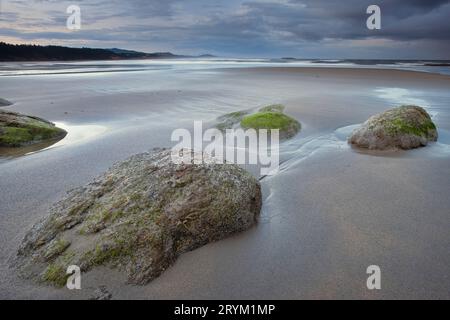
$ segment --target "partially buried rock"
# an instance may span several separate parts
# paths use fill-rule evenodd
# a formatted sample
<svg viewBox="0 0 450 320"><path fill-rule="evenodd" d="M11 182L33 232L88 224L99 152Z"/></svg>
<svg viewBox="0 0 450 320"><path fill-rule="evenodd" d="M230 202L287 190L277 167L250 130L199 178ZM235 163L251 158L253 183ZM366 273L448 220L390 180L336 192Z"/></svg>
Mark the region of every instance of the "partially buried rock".
<svg viewBox="0 0 450 320"><path fill-rule="evenodd" d="M401 149L410 149L425 146L431 141L437 141L438 135L436 127L428 114L423 108L415 106L401 106L371 117L359 128L354 131L349 139L349 143L362 148L366 148L374 150Z"/></svg>
<svg viewBox="0 0 450 320"><path fill-rule="evenodd" d="M261 208L261 194L259 182L242 168L231 164L174 164L171 160L171 150L160 150L136 155L125 161L115 165L107 172L88 185L71 191L66 198L53 206L48 217L29 231L20 248L15 263L22 276L58 286L64 285L67 279L66 268L70 265L78 265L84 272L101 265L118 268L126 273L130 284L145 284L159 275L183 253L249 228L255 224Z"/></svg>
<svg viewBox="0 0 450 320"><path fill-rule="evenodd" d="M17 113L4 111L0 111L0 147L19 147L39 143L44 141L62 139L67 133L66 131L57 127L52 123L37 117L22 115Z"/></svg>
<svg viewBox="0 0 450 320"><path fill-rule="evenodd" d="M90 299L91 300L110 300L112 299L112 295L107 289L105 286L100 286L100 287L96 289L93 295Z"/></svg>
<svg viewBox="0 0 450 320"><path fill-rule="evenodd" d="M1 98L0 98L0 107L9 106L13 104L9 101Z"/></svg>
<svg viewBox="0 0 450 320"><path fill-rule="evenodd" d="M224 131L228 129L231 129L235 127L239 124L243 117L245 117L250 112L246 111L238 111L230 113L221 116L217 118L217 122L216 126L219 130Z"/></svg>

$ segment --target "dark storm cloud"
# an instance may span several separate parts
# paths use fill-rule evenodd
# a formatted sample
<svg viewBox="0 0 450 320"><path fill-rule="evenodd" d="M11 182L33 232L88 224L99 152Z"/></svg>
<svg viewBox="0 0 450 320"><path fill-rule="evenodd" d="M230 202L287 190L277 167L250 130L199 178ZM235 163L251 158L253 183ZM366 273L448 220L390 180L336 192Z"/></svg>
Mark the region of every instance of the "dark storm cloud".
<svg viewBox="0 0 450 320"><path fill-rule="evenodd" d="M215 53L260 55L295 54L332 55L334 51L344 54L343 43L348 44L347 53L367 52L365 46L373 46L378 53L383 49L391 54L408 55L412 47L421 51L425 42L431 54L448 57L450 34L450 0L323 0L228 0L224 1L202 0L134 0L130 1L108 0L60 1L51 0L8 1L21 5L33 3L47 16L40 24L47 30L39 30L39 20L17 16L18 12L10 11L4 20L10 21L16 18L16 23L0 30L0 35L11 35L11 29L19 39L43 39L101 41L116 41L121 45L142 49L155 48L191 51L207 51ZM80 4L83 14L83 30L77 34L71 34L64 30L64 13L52 12L57 3ZM379 5L382 13L382 30L368 30L366 26L366 8L373 3ZM48 30L53 25L53 30Z"/></svg>
<svg viewBox="0 0 450 320"><path fill-rule="evenodd" d="M450 15L450 6L448 0L420 1L416 0L410 1L391 0L379 1L370 0L332 1L293 0L284 3L268 2L248 2L243 4L249 9L246 17L232 17L232 21L225 21L225 24L247 22L253 21L253 25L246 26L249 29L258 30L263 32L268 30L289 32L298 40L348 39L358 39L370 37L380 37L398 40L406 40L423 38L450 39L450 24L447 19ZM367 29L365 24L367 18L366 9L369 5L377 2L381 9L382 15L382 30L375 32Z"/></svg>

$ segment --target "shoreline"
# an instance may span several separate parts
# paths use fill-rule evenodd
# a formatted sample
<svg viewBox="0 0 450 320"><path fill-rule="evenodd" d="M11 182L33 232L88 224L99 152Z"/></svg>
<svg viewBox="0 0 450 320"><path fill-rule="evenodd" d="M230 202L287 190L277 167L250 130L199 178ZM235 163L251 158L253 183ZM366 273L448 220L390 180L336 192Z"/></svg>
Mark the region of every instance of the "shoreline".
<svg viewBox="0 0 450 320"><path fill-rule="evenodd" d="M0 72L2 64L17 64L28 63L48 65L73 65L82 67L84 63L91 62L93 66L109 65L115 66L114 62L124 62L123 66L134 66L130 64L126 62L142 62L149 66L147 62L152 62L155 66L163 64L169 65L189 65L194 66L199 65L212 66L212 68L220 71L227 70L243 69L248 70L256 69L261 70L268 69L279 70L288 69L293 72L309 69L314 72L321 70L327 70L331 72L342 71L359 70L370 71L374 70L379 71L393 71L422 73L450 77L450 67L432 66L428 65L406 66L387 65L341 64L322 64L313 62L310 64L288 63L274 62L269 60L265 61L222 59L224 60L211 60L176 58L171 59L136 59L114 60L53 61L8 61L0 62ZM0 75L1 77L20 76L31 76L69 74L90 74L110 72L110 73L131 72L140 72L152 70L144 68L133 68L121 70L112 70L102 69L91 71L86 71L70 72L70 67L67 71L61 72L6 74ZM444 68L445 71L439 71L438 68ZM12 70L2 70L6 72Z"/></svg>
<svg viewBox="0 0 450 320"><path fill-rule="evenodd" d="M266 72L270 70L275 73L302 74L332 76L332 77L347 76L354 76L358 75L366 79L373 75L379 78L385 77L389 73L397 80L410 80L414 81L421 80L433 80L438 81L443 80L450 83L450 75L419 70L411 70L398 68L385 68L377 66L372 68L370 67L340 67L332 66L334 67L324 66L325 67L307 66L294 67L292 66L271 67L249 67L241 68L249 72L260 73ZM234 69L228 68L217 68L222 71L233 70L239 70L239 68ZM411 79L410 76L416 76L416 79ZM418 76L421 79L417 79ZM362 73L367 73L363 75Z"/></svg>

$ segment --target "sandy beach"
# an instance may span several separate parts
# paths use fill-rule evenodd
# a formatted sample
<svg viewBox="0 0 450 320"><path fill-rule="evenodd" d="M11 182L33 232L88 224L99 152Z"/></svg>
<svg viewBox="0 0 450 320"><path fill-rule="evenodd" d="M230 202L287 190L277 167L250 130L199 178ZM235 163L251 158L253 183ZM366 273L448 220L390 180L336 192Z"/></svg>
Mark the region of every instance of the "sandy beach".
<svg viewBox="0 0 450 320"><path fill-rule="evenodd" d="M4 299L88 299L97 287L104 284L116 299L401 299L449 299L450 229L448 189L450 185L450 76L416 71L323 67L196 67L158 68L137 71L60 74L43 74L0 77L0 97L15 103L2 109L38 116L50 120L68 131L68 137L49 148L22 156L9 155L0 159L0 295ZM41 286L19 278L9 264L27 230L47 214L49 207L69 190L87 183L110 167L115 162L156 147L171 147L171 132L177 128L191 128L194 120L211 123L219 116L229 112L265 106L274 103L284 103L287 113L302 123L301 133L281 145L281 172L261 180L264 200L261 216L257 226L248 231L182 255L171 268L146 286L126 285L124 276L119 272L101 268L83 275L83 289L72 291ZM439 141L421 149L383 154L363 152L351 148L345 140L353 128L374 114L402 104L421 105L431 114L439 132ZM366 285L366 267L376 264L382 269L382 291L368 291Z"/></svg>

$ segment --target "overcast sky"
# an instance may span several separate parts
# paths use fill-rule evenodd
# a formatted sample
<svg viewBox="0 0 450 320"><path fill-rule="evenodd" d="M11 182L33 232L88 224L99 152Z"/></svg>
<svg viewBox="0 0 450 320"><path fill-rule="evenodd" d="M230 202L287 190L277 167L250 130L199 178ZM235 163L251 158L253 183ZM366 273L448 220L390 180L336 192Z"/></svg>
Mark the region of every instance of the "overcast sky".
<svg viewBox="0 0 450 320"><path fill-rule="evenodd" d="M151 52L158 51L170 51L181 54L196 54L209 53L222 56L249 57L349 58L444 59L450 59L450 0L226 0L81 0L76 1L54 0L0 0L0 41L7 42L99 47L117 47ZM66 8L72 4L80 5L82 26L78 32L66 29ZM372 3L381 7L382 21L381 30L368 30L366 26L366 9Z"/></svg>

